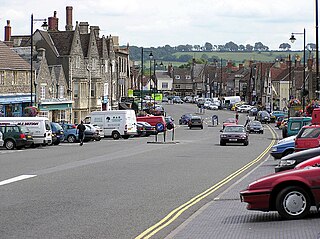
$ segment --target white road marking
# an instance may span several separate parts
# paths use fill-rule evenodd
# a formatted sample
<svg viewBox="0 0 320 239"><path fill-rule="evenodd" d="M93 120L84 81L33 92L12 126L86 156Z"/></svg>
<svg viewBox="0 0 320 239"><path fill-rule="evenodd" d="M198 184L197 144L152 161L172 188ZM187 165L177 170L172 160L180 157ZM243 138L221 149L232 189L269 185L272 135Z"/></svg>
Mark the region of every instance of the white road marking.
<svg viewBox="0 0 320 239"><path fill-rule="evenodd" d="M0 186L1 186L11 183L23 180L34 177L38 176L36 175L22 175L12 178L2 181L0 181Z"/></svg>

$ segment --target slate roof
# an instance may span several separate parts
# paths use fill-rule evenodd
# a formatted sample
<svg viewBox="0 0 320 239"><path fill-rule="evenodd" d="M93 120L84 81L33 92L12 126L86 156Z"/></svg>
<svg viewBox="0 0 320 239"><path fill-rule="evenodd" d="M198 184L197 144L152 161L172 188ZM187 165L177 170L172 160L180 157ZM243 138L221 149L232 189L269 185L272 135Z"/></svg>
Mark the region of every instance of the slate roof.
<svg viewBox="0 0 320 239"><path fill-rule="evenodd" d="M52 41L53 41L56 48L59 53L60 56L70 55L71 48L74 34L74 31L60 31L58 32L49 32L49 34L51 37Z"/></svg>
<svg viewBox="0 0 320 239"><path fill-rule="evenodd" d="M8 46L1 41L0 42L0 69L4 69L21 70L30 70L30 64L27 62L22 58L15 52L11 50Z"/></svg>
<svg viewBox="0 0 320 239"><path fill-rule="evenodd" d="M90 34L81 34L80 37L81 45L83 52L84 57L87 57L88 55L88 51L90 39Z"/></svg>

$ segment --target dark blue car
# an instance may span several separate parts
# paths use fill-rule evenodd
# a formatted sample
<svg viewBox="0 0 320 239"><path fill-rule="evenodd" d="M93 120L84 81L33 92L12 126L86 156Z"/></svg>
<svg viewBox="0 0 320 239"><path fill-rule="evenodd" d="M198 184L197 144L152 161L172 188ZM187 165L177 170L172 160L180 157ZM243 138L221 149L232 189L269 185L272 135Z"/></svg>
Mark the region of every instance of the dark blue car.
<svg viewBox="0 0 320 239"><path fill-rule="evenodd" d="M271 152L270 154L276 159L280 159L285 156L294 152L295 143L294 139L295 141L296 134L295 136L291 136L280 141L275 145L272 147Z"/></svg>
<svg viewBox="0 0 320 239"><path fill-rule="evenodd" d="M188 124L188 123L190 120L192 116L192 114L185 114L181 116L179 120L179 125L184 125Z"/></svg>

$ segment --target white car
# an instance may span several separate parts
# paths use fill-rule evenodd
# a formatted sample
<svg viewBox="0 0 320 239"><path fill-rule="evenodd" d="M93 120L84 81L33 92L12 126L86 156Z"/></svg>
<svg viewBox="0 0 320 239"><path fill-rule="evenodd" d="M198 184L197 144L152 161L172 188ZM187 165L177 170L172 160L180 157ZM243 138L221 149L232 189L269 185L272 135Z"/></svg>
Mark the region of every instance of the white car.
<svg viewBox="0 0 320 239"><path fill-rule="evenodd" d="M214 103L211 102L208 107L210 110L218 110L218 105Z"/></svg>
<svg viewBox="0 0 320 239"><path fill-rule="evenodd" d="M1 148L4 144L3 135L1 131L0 132L0 146Z"/></svg>
<svg viewBox="0 0 320 239"><path fill-rule="evenodd" d="M252 107L253 106L247 105L242 105L238 107L237 106L237 111L240 112L249 112Z"/></svg>
<svg viewBox="0 0 320 239"><path fill-rule="evenodd" d="M204 105L204 108L208 109L210 104L213 102L209 101L205 101L203 107Z"/></svg>

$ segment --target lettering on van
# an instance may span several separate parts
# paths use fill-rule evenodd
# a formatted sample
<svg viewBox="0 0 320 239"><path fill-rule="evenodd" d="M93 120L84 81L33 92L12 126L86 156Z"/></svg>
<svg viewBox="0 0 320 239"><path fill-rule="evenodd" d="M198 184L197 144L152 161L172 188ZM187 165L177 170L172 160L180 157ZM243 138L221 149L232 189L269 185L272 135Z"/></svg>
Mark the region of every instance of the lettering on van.
<svg viewBox="0 0 320 239"><path fill-rule="evenodd" d="M107 123L114 122L112 123L119 122L122 120L120 116L113 116L111 119L109 116L107 117L106 118Z"/></svg>
<svg viewBox="0 0 320 239"><path fill-rule="evenodd" d="M19 125L32 126L39 125L39 122L18 122L17 124Z"/></svg>

